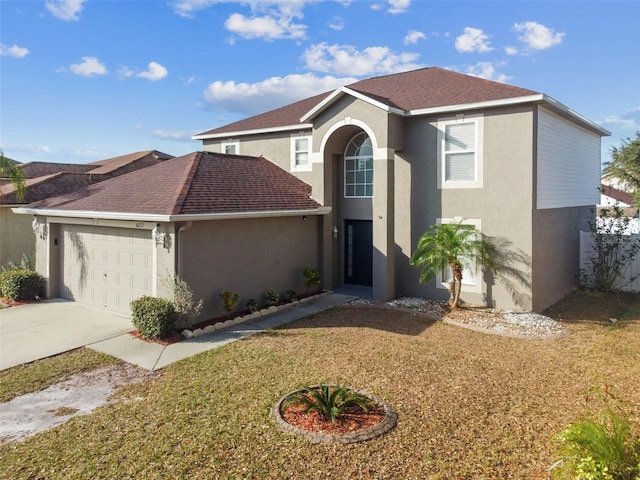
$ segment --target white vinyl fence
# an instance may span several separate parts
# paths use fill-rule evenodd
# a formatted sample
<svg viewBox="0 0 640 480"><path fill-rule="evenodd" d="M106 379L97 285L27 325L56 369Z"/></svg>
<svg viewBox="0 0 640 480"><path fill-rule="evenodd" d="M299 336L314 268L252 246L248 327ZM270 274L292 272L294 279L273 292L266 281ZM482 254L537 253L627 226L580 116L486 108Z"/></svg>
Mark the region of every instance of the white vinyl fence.
<svg viewBox="0 0 640 480"><path fill-rule="evenodd" d="M621 277L616 284L616 287L625 291L640 292L640 253L630 262L624 266ZM594 241L591 232L580 232L580 267L582 272L588 272L591 267L591 263L587 260L595 255L595 251L593 247ZM632 234L630 235L625 235L625 239L629 239L629 243L640 240L640 234ZM632 283L630 279L635 279Z"/></svg>

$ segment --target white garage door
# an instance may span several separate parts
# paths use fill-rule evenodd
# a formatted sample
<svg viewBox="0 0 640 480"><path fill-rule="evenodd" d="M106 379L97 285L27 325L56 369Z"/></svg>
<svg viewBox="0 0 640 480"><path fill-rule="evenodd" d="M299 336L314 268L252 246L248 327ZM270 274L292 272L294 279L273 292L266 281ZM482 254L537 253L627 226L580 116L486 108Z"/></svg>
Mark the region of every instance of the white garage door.
<svg viewBox="0 0 640 480"><path fill-rule="evenodd" d="M60 296L93 306L104 307L118 312L129 313L131 300L146 295L151 295L152 243L150 232L146 230L129 229L80 225L61 225L61 260Z"/></svg>

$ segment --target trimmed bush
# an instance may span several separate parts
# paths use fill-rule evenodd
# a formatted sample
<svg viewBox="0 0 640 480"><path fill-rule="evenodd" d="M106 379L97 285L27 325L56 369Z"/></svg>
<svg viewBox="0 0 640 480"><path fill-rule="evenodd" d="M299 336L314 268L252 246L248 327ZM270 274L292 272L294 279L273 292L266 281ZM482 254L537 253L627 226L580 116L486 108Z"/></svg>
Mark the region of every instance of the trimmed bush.
<svg viewBox="0 0 640 480"><path fill-rule="evenodd" d="M246 303L246 307L249 311L250 313L254 313L258 311L259 310L259 306L257 301L253 298L249 298Z"/></svg>
<svg viewBox="0 0 640 480"><path fill-rule="evenodd" d="M269 289L265 294L265 302L267 306L275 306L279 303L279 299L280 299L279 293L272 289Z"/></svg>
<svg viewBox="0 0 640 480"><path fill-rule="evenodd" d="M298 300L297 293L292 289L286 291L287 301L290 303L292 303Z"/></svg>
<svg viewBox="0 0 640 480"><path fill-rule="evenodd" d="M44 280L40 275L33 271L25 269L19 269L4 272L0 272L0 296L7 297L12 301L31 300L43 294Z"/></svg>
<svg viewBox="0 0 640 480"><path fill-rule="evenodd" d="M131 302L132 318L132 322L143 338L150 339L158 339L168 335L173 329L178 318L178 314L173 303L170 300L148 296L144 296Z"/></svg>

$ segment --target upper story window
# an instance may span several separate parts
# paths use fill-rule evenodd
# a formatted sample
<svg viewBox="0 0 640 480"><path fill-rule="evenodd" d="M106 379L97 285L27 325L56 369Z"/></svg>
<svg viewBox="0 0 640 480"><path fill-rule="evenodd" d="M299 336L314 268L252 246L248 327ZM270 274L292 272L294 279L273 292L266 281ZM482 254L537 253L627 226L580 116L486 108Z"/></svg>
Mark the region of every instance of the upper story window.
<svg viewBox="0 0 640 480"><path fill-rule="evenodd" d="M345 151L344 186L345 197L373 197L373 150L370 138L363 132L352 138Z"/></svg>
<svg viewBox="0 0 640 480"><path fill-rule="evenodd" d="M291 166L292 170L301 171L307 171L311 170L310 153L311 153L312 137L308 135L303 136L297 133L295 136L291 136Z"/></svg>
<svg viewBox="0 0 640 480"><path fill-rule="evenodd" d="M442 188L482 188L482 168L483 164L482 145L482 139L483 125L481 116L469 117L465 119L464 115L459 115L456 119L448 120L442 120L438 122L439 141L438 186Z"/></svg>
<svg viewBox="0 0 640 480"><path fill-rule="evenodd" d="M226 154L235 155L239 154L239 142L235 140L228 140L222 142L222 153Z"/></svg>

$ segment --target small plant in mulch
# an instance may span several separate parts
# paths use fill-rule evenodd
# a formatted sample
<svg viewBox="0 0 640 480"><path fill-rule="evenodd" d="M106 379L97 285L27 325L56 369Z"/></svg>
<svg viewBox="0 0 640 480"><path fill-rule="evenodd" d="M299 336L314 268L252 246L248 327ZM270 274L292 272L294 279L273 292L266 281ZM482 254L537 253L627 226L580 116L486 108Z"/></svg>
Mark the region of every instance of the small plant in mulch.
<svg viewBox="0 0 640 480"><path fill-rule="evenodd" d="M332 386L330 385L320 385L316 387L307 387L291 395L283 404L284 408L292 404L299 404L303 406L303 413L316 412L323 416L325 421L336 422L339 416L356 407L359 407L366 413L372 408L373 404L372 400L365 396L343 385Z"/></svg>
<svg viewBox="0 0 640 480"><path fill-rule="evenodd" d="M304 282L306 289L310 289L317 286L321 284L321 278L319 270L315 268L306 267L303 271Z"/></svg>
<svg viewBox="0 0 640 480"><path fill-rule="evenodd" d="M250 313L254 313L258 311L259 310L259 306L257 301L253 298L249 298L246 303L245 305L247 309Z"/></svg>
<svg viewBox="0 0 640 480"><path fill-rule="evenodd" d="M278 305L280 298L280 297L279 293L272 289L269 289L265 294L265 302L267 306L274 306Z"/></svg>
<svg viewBox="0 0 640 480"><path fill-rule="evenodd" d="M298 297L296 292L292 289L288 290L287 289L286 295L287 301L290 303L292 303L298 300Z"/></svg>
<svg viewBox="0 0 640 480"><path fill-rule="evenodd" d="M239 294L229 291L222 291L219 295L223 302L224 308L227 312L231 312L237 305L240 299Z"/></svg>

